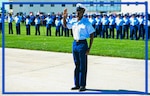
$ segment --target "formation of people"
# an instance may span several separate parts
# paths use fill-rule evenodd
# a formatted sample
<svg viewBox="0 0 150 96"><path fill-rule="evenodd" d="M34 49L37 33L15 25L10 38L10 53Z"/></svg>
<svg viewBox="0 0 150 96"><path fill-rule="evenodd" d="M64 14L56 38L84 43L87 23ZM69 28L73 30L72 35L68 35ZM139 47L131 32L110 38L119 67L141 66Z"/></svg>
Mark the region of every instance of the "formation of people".
<svg viewBox="0 0 150 96"><path fill-rule="evenodd" d="M124 39L139 40L141 37L144 41L145 37L145 31L146 25L145 27L146 20L144 15L142 14L130 14L132 15L126 14L123 15L119 14L114 14L106 15L108 14L98 15L94 14L92 15L84 15L84 18L87 18L91 24L92 24L96 31L94 34L95 37L99 36L98 35L102 38L109 38ZM149 40L150 38L150 32L148 32L149 33L148 35ZM150 27L150 22L149 23L149 29ZM150 21L150 17L149 20Z"/></svg>
<svg viewBox="0 0 150 96"><path fill-rule="evenodd" d="M145 35L145 27L146 29L145 22L145 18L144 14L123 14L125 15L119 14L93 14L89 15L85 14L83 18L86 18L92 25L95 28L94 37L107 38L126 39L137 40L142 39L144 40L146 36ZM15 21L16 30L16 34L19 35L21 34L21 28L20 24L21 22L25 24L26 26L26 35L30 35L31 34L30 30L30 26L35 26L35 35L39 35L41 34L40 30L40 26L45 26L46 30L46 36L51 36L52 34L52 27L55 27L55 36L64 36L68 37L71 35L72 37L72 29L68 29L63 27L63 18L62 14L49 14L43 15L39 14L35 15L32 14L28 15L21 15L18 13L14 16L11 15L13 14L8 14L5 19L8 21L9 30L9 34L13 34L13 22ZM76 14L74 13L75 14L70 14L66 20L66 22L73 22L77 20L76 18ZM150 40L150 17L149 15L148 22L148 29L149 27L148 37ZM2 29L2 25L1 14L0 17L0 30Z"/></svg>

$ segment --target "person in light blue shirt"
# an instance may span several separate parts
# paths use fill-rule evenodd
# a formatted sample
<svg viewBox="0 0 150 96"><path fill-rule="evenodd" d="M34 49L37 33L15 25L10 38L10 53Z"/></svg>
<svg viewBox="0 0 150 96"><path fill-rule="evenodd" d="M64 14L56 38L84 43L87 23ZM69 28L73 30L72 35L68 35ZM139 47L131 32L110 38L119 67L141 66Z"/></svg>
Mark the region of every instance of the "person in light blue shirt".
<svg viewBox="0 0 150 96"><path fill-rule="evenodd" d="M13 34L13 24L12 26L13 19L12 14L9 13L8 16L8 24L9 30L9 34Z"/></svg>
<svg viewBox="0 0 150 96"><path fill-rule="evenodd" d="M30 28L31 20L29 14L26 18L26 35L30 35Z"/></svg>
<svg viewBox="0 0 150 96"><path fill-rule="evenodd" d="M74 42L73 40L72 51L75 65L74 76L74 84L75 86L71 88L71 90L75 90L84 91L86 90L86 84L87 68L87 55L88 55L90 50L92 46L94 35L95 30L92 25L87 19L83 17L83 15L85 11L85 9L82 4L77 4L76 11L77 17L77 21L75 22L69 23L71 22L66 23L67 13L67 9L64 10L63 19L63 21L64 27L68 27L70 30L72 27ZM89 46L88 48L87 40L85 39L89 38L90 36L90 41Z"/></svg>
<svg viewBox="0 0 150 96"><path fill-rule="evenodd" d="M72 14L68 22L76 22L77 21L76 14ZM69 29L72 36L73 38L73 34L72 29Z"/></svg>
<svg viewBox="0 0 150 96"><path fill-rule="evenodd" d="M89 21L92 25L95 29L96 27L97 20L96 22L94 14L93 15L89 15ZM94 33L94 37L97 37L97 35L95 31Z"/></svg>
<svg viewBox="0 0 150 96"><path fill-rule="evenodd" d="M137 34L139 21L138 22L138 18L137 20L135 13L134 15L133 13L130 19L130 38L131 40L135 39L138 40Z"/></svg>
<svg viewBox="0 0 150 96"><path fill-rule="evenodd" d="M19 14L20 13L17 13L15 18L16 26L16 34L19 35L21 34L20 27L21 18Z"/></svg>
<svg viewBox="0 0 150 96"><path fill-rule="evenodd" d="M114 38L114 34L115 24L115 19L113 15L114 14L110 14L109 19L109 38Z"/></svg>
<svg viewBox="0 0 150 96"><path fill-rule="evenodd" d="M140 15L138 19L139 23L138 26L139 24L138 29L138 36L137 34L138 37L136 38L140 39L141 36L144 41L145 35L144 22L145 22L144 17L143 15Z"/></svg>
<svg viewBox="0 0 150 96"><path fill-rule="evenodd" d="M118 15L115 22L116 22L116 29L117 33L116 38L119 39L119 38L122 39L122 28L124 21L121 16L121 14L118 14Z"/></svg>
<svg viewBox="0 0 150 96"><path fill-rule="evenodd" d="M37 15L34 21L35 23L35 28L36 30L35 35L40 35L40 25L41 21L39 15Z"/></svg>
<svg viewBox="0 0 150 96"><path fill-rule="evenodd" d="M73 36L72 31L72 29L68 29L67 27L67 33L66 33L68 37L70 34ZM70 14L68 18L68 22L72 22L73 16L73 14Z"/></svg>
<svg viewBox="0 0 150 96"><path fill-rule="evenodd" d="M95 29L96 21L94 15L93 13L93 15L89 15L89 21L92 25Z"/></svg>
<svg viewBox="0 0 150 96"><path fill-rule="evenodd" d="M96 33L95 31L96 36L95 36L96 38L98 34L101 38L102 27L101 20L101 19L100 15L96 15L96 20L95 18L96 22L96 28L95 26Z"/></svg>
<svg viewBox="0 0 150 96"><path fill-rule="evenodd" d="M51 28L53 21L53 20L50 15L49 13L46 19L45 18L46 22L46 36L51 36Z"/></svg>
<svg viewBox="0 0 150 96"><path fill-rule="evenodd" d="M129 37L129 30L130 22L129 17L126 13L123 18L124 21L123 26L123 37L121 38L125 38L128 39Z"/></svg>
<svg viewBox="0 0 150 96"><path fill-rule="evenodd" d="M56 16L55 25L56 29L55 34L56 37L57 35L60 36L60 32L61 22L60 17Z"/></svg>
<svg viewBox="0 0 150 96"><path fill-rule="evenodd" d="M106 38L108 38L108 32L109 22L108 18L106 14L104 14L102 20L101 19L102 25L102 38L105 38L105 34L106 34Z"/></svg>

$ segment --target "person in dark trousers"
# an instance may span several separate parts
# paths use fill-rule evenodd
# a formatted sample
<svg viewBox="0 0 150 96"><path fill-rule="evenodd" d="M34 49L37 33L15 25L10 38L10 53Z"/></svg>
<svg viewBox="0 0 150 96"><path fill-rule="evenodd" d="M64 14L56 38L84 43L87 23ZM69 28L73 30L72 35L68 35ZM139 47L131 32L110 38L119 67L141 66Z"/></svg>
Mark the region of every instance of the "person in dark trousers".
<svg viewBox="0 0 150 96"><path fill-rule="evenodd" d="M96 26L97 21L95 19L94 13L93 15L89 15L89 21L95 29ZM94 35L94 37L97 37L97 34L95 30Z"/></svg>
<svg viewBox="0 0 150 96"><path fill-rule="evenodd" d="M51 36L51 28L53 21L53 20L50 15L49 13L48 16L45 20L46 20L46 36Z"/></svg>
<svg viewBox="0 0 150 96"><path fill-rule="evenodd" d="M109 20L106 14L104 14L101 22L102 22L102 38L108 38L108 28L109 28ZM105 35L105 34L107 34ZM106 37L105 37L106 36Z"/></svg>
<svg viewBox="0 0 150 96"><path fill-rule="evenodd" d="M13 34L13 24L12 26L13 19L11 14L9 14L8 19L9 32L9 34Z"/></svg>
<svg viewBox="0 0 150 96"><path fill-rule="evenodd" d="M133 40L135 39L138 40L138 36L137 35L139 22L138 19L137 19L135 14L132 14L132 17L130 19L130 39Z"/></svg>
<svg viewBox="0 0 150 96"><path fill-rule="evenodd" d="M123 18L124 21L123 26L123 40L124 38L128 39L129 37L129 28L130 24L129 17L126 13Z"/></svg>
<svg viewBox="0 0 150 96"><path fill-rule="evenodd" d="M144 22L145 22L144 17L143 15L140 15L138 19L139 23L138 28L138 33L140 34L136 35L139 37L137 37L139 40L141 36L144 41L145 35Z"/></svg>
<svg viewBox="0 0 150 96"><path fill-rule="evenodd" d="M26 35L30 35L30 26L31 22L29 14L26 18Z"/></svg>
<svg viewBox="0 0 150 96"><path fill-rule="evenodd" d="M55 36L58 36L56 35L60 36L60 32L61 22L60 18L57 16L55 21L55 25L56 29Z"/></svg>
<svg viewBox="0 0 150 96"><path fill-rule="evenodd" d="M123 35L122 34L122 29L124 21L121 15L122 14L118 14L118 15L115 22L116 22L116 30L117 34L116 35L116 39L120 39L118 38L122 39Z"/></svg>
<svg viewBox="0 0 150 96"><path fill-rule="evenodd" d="M74 39L72 49L73 56L75 65L74 76L74 82L75 86L70 89L73 90L86 91L86 85L87 69L87 56L89 53L92 46L93 41L94 37L94 34L95 30L92 25L88 20L83 17L83 15L85 11L85 7L81 4L77 4L76 11L77 17L77 21L75 22L70 22L66 23L67 13L67 9L64 10L63 19L63 23L65 28L66 27L70 29L72 29L73 33L73 37ZM90 42L88 47L88 44L86 39L89 38L90 36Z"/></svg>
<svg viewBox="0 0 150 96"><path fill-rule="evenodd" d="M16 34L19 35L21 34L20 30L20 26L21 18L19 15L19 13L17 13L15 18L16 24Z"/></svg>
<svg viewBox="0 0 150 96"><path fill-rule="evenodd" d="M36 30L35 35L40 35L40 19L39 15L37 15L35 21L35 28Z"/></svg>
<svg viewBox="0 0 150 96"><path fill-rule="evenodd" d="M100 15L96 15L96 19L94 20L96 20L96 24L95 28L96 32L96 36L98 35L102 36L100 35L101 31L101 27L100 29L101 25L101 19Z"/></svg>
<svg viewBox="0 0 150 96"><path fill-rule="evenodd" d="M112 13L109 18L109 23L110 21L109 26L109 38L114 38L115 28L115 19Z"/></svg>

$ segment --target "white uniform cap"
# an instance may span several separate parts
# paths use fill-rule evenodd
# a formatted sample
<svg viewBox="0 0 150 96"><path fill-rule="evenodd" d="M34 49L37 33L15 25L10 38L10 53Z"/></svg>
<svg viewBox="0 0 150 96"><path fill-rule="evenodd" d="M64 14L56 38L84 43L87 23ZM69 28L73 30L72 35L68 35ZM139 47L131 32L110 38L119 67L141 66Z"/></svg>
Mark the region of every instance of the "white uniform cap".
<svg viewBox="0 0 150 96"><path fill-rule="evenodd" d="M39 11L36 15L40 15Z"/></svg>
<svg viewBox="0 0 150 96"><path fill-rule="evenodd" d="M86 8L83 4L79 3L76 5L76 8L82 8L86 10Z"/></svg>

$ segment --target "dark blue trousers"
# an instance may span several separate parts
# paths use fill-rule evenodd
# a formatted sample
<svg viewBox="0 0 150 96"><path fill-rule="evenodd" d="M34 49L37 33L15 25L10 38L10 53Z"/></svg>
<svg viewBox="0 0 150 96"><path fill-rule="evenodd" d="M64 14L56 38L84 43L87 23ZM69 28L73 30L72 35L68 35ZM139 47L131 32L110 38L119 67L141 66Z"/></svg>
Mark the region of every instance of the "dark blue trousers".
<svg viewBox="0 0 150 96"><path fill-rule="evenodd" d="M60 26L56 26L55 36L58 36L56 35L60 36Z"/></svg>
<svg viewBox="0 0 150 96"><path fill-rule="evenodd" d="M9 23L9 34L13 34L13 30L12 23Z"/></svg>
<svg viewBox="0 0 150 96"><path fill-rule="evenodd" d="M63 36L63 33L65 28L64 28L62 24L61 29L61 36Z"/></svg>
<svg viewBox="0 0 150 96"><path fill-rule="evenodd" d="M19 35L20 35L20 23L17 23L16 26L16 34Z"/></svg>
<svg viewBox="0 0 150 96"><path fill-rule="evenodd" d="M138 26L138 32L139 30L138 34L139 33L137 36L139 37L136 38L140 39L141 36L144 41L145 36L145 32L144 25L142 24Z"/></svg>
<svg viewBox="0 0 150 96"><path fill-rule="evenodd" d="M128 40L129 36L129 25L124 25L123 28L123 34L122 38L127 38Z"/></svg>
<svg viewBox="0 0 150 96"><path fill-rule="evenodd" d="M116 29L117 33L116 38L119 39L119 36L121 40L122 38L122 26L116 26Z"/></svg>
<svg viewBox="0 0 150 96"><path fill-rule="evenodd" d="M51 24L47 24L46 27L46 36L51 36Z"/></svg>
<svg viewBox="0 0 150 96"><path fill-rule="evenodd" d="M65 37L69 37L69 29L68 28L64 28Z"/></svg>
<svg viewBox="0 0 150 96"><path fill-rule="evenodd" d="M39 34L40 36L40 24L36 24L38 25L35 25L35 29L36 29L35 35Z"/></svg>
<svg viewBox="0 0 150 96"><path fill-rule="evenodd" d="M26 25L26 35L30 35L30 25L28 25L30 24Z"/></svg>
<svg viewBox="0 0 150 96"><path fill-rule="evenodd" d="M86 52L88 48L87 41L86 40L84 41L80 41L78 42L74 41L73 44L72 48L74 49L72 49L75 66L74 75L74 80L75 86L86 86L86 82L87 70L87 57Z"/></svg>
<svg viewBox="0 0 150 96"><path fill-rule="evenodd" d="M102 25L102 38L105 38L105 34L106 34L106 38L108 38L108 25Z"/></svg>
<svg viewBox="0 0 150 96"><path fill-rule="evenodd" d="M100 30L98 29L100 29L99 26L100 25L96 25L95 29L96 31L94 35L94 37L98 37L96 36L99 35Z"/></svg>
<svg viewBox="0 0 150 96"><path fill-rule="evenodd" d="M137 36L138 27L136 25L134 26L130 26L130 38L132 41L135 37L136 41L138 39Z"/></svg>
<svg viewBox="0 0 150 96"><path fill-rule="evenodd" d="M115 25L109 25L109 32L110 32L109 36L110 38L114 38L114 35Z"/></svg>

